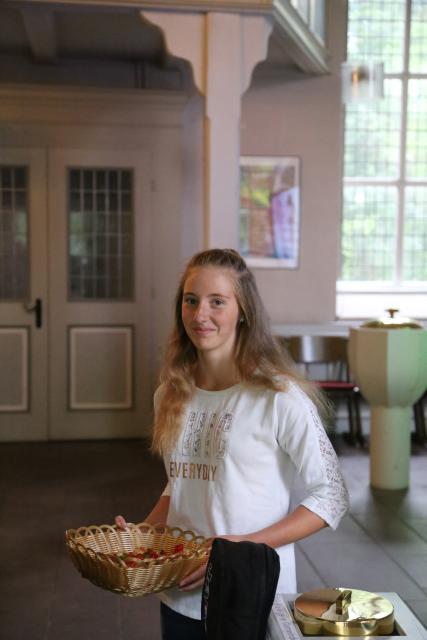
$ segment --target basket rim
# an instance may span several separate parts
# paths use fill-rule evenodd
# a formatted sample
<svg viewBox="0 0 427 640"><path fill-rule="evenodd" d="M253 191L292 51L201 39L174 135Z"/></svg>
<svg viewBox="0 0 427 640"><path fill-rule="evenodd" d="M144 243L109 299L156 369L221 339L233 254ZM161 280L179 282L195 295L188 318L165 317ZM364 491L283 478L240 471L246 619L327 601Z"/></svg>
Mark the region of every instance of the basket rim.
<svg viewBox="0 0 427 640"><path fill-rule="evenodd" d="M201 545L208 543L212 543L213 538L199 535L189 528L185 530L180 527L160 523L152 524L144 521L137 524L128 522L125 529L120 528L115 524L88 525L75 528L66 529L65 533L67 539L71 539L77 536L85 533L97 531L102 532L106 530L115 531L123 531L124 534L127 530L133 531L137 530L146 533L151 533L156 534L160 533L170 535L174 537L186 538L189 536L188 542L196 542Z"/></svg>
<svg viewBox="0 0 427 640"><path fill-rule="evenodd" d="M109 531L115 533L122 530L116 525L105 524L99 525L92 525L66 530L66 545L74 551L85 556L90 556L102 562L130 571L149 568L154 565L162 566L182 559L190 561L208 556L214 539L197 535L193 530L185 530L179 527L162 524L154 524L143 522L137 524L129 523L123 533L127 530L141 532L154 535L165 535L187 542L196 544L197 548L187 551L161 555L157 558L139 559L137 567L130 567L119 557L119 553L99 551L85 545L82 539L91 537L98 533L103 534Z"/></svg>

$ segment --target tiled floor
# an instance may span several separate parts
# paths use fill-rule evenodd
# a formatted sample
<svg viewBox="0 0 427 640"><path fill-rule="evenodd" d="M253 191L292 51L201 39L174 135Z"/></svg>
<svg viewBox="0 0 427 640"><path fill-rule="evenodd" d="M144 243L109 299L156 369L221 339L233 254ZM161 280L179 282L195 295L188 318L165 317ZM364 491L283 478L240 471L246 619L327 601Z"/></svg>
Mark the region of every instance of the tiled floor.
<svg viewBox="0 0 427 640"><path fill-rule="evenodd" d="M157 601L155 597L130 599L111 594L96 587L81 578L70 562L65 552L64 533L66 528L95 523L111 522L115 514L122 513L132 521L140 521L155 501L164 483L163 469L159 462L150 458L140 441L28 444L6 444L0 446L0 640L159 640ZM368 453L341 445L338 449L352 500L351 513L336 532L327 529L299 544L297 552L299 589L306 590L324 585L347 586L374 591L396 591L405 600L427 627L427 449L415 449L411 463L411 486L408 492L374 492L369 488Z"/></svg>

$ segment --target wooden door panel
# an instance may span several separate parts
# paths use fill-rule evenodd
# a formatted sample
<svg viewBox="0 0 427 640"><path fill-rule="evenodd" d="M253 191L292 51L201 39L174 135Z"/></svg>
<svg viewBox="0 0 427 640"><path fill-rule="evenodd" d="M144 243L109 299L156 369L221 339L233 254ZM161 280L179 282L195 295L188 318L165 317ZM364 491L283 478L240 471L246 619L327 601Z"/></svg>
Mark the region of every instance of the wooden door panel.
<svg viewBox="0 0 427 640"><path fill-rule="evenodd" d="M42 149L4 149L0 149L0 161L3 177L0 188L0 222L3 244L0 269L2 279L0 287L0 360L2 364L0 376L0 441L22 441L43 440L48 438L47 401L48 384L47 379L47 327L46 318L41 318L41 326L37 327L32 309L37 298L42 306L47 300L47 289L46 152Z"/></svg>
<svg viewBox="0 0 427 640"><path fill-rule="evenodd" d="M148 300L150 296L149 187L148 160L143 151L51 150L49 154L49 177L56 188L49 191L49 236L56 239L50 250L50 308L51 330L50 337L51 397L50 408L52 437L60 439L139 437L147 433L151 420L151 391L148 372L150 340L150 321Z"/></svg>
<svg viewBox="0 0 427 640"><path fill-rule="evenodd" d="M95 410L132 409L134 405L133 372L135 366L134 353L134 326L92 326L71 327L69 331L69 406L70 410Z"/></svg>
<svg viewBox="0 0 427 640"><path fill-rule="evenodd" d="M12 327L0 327L0 361L2 365L0 368L0 408L2 412L7 413L27 412L30 411L29 393L29 370L30 356L29 349L30 345L29 334L29 327L23 327L16 326Z"/></svg>

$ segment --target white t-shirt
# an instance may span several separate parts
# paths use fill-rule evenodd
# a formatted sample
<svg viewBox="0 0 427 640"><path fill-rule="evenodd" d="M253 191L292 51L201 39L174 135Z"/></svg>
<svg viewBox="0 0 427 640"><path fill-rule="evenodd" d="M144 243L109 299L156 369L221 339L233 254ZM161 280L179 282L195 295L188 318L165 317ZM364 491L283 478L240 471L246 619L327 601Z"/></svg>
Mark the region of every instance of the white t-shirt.
<svg viewBox="0 0 427 640"><path fill-rule="evenodd" d="M348 508L348 494L341 473L337 457L322 425L316 407L295 383L289 383L288 391L280 392L238 384L221 391L196 390L184 413L183 427L175 449L163 457L169 481L164 495L170 495L168 524L191 530L206 537L250 533L269 526L285 517L289 511L290 495L295 473L299 474L307 490L307 494L301 504L324 519L332 528L336 528ZM201 588L187 593L174 588L158 594L165 604L181 614L197 619L201 618ZM294 593L296 588L294 545L290 544L276 549L280 557L281 569L276 593Z"/></svg>

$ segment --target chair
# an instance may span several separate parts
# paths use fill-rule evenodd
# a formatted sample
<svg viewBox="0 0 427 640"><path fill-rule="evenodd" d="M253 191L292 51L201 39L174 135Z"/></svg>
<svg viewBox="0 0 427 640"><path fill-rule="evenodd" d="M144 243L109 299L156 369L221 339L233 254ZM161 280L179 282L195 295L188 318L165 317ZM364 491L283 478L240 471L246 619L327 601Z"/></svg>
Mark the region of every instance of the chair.
<svg viewBox="0 0 427 640"><path fill-rule="evenodd" d="M302 336L295 336L285 339L285 344L294 362L303 366L307 377L311 378L310 366L324 364L327 372L327 377L315 380L315 382L333 402L341 400L346 400L348 411L349 431L345 436L347 441L354 445L364 446L365 442L362 431L360 415L360 392L355 383L351 381L348 364L347 353L348 340L344 337L330 336L315 336L306 335Z"/></svg>

